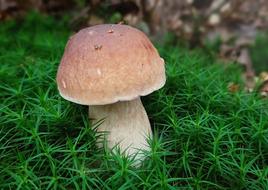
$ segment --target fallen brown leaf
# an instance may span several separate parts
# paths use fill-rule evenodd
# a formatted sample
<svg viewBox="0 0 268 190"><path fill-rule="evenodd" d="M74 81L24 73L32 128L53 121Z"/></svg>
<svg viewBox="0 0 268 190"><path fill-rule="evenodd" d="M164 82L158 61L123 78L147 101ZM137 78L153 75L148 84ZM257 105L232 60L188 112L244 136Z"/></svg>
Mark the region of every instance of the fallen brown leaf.
<svg viewBox="0 0 268 190"><path fill-rule="evenodd" d="M263 83L260 88L260 93L262 97L267 97L268 95L268 81L267 81L263 82Z"/></svg>
<svg viewBox="0 0 268 190"><path fill-rule="evenodd" d="M229 92L234 93L238 92L240 87L238 84L232 82L228 84L228 88Z"/></svg>

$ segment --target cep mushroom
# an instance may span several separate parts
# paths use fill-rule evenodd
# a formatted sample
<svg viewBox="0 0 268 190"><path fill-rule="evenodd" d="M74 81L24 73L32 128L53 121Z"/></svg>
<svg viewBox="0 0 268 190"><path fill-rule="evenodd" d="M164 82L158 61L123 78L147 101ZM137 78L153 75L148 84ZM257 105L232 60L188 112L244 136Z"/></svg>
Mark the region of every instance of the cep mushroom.
<svg viewBox="0 0 268 190"><path fill-rule="evenodd" d="M152 135L149 119L140 99L140 96L145 96L163 87L166 79L164 61L159 55L157 51L145 34L137 29L126 25L116 24L117 25L105 24L86 28L81 30L70 38L67 44L57 72L57 83L60 94L64 99L80 104L89 106L89 116L95 122L104 119L103 123L96 129L101 132L107 131L107 142L109 149L118 144L121 151L125 151L128 155L137 154L140 149L149 151L149 147L146 138Z"/></svg>

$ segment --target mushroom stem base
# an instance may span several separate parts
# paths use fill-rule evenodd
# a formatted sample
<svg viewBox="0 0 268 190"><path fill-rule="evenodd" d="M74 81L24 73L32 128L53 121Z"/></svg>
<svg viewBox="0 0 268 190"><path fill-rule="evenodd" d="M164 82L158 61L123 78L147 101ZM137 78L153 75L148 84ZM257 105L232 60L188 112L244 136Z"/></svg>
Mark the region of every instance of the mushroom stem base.
<svg viewBox="0 0 268 190"><path fill-rule="evenodd" d="M107 136L106 134L105 137L108 147L111 149L117 145L119 146L121 152L126 151L127 155L132 155L137 153L141 150L148 150L149 146L147 142L147 138L152 135L149 119L140 99L140 98L129 101L125 101L119 102L113 104L105 105L89 106L89 116L92 120L94 125L101 120L104 119L102 123L97 128L98 132L107 132Z"/></svg>

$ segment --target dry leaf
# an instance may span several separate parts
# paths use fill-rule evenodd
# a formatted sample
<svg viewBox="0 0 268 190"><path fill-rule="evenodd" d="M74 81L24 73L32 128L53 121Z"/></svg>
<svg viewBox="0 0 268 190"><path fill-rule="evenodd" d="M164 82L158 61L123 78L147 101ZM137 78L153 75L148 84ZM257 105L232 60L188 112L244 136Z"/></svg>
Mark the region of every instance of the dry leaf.
<svg viewBox="0 0 268 190"><path fill-rule="evenodd" d="M263 82L268 81L268 72L264 71L260 73L259 78L261 82Z"/></svg>
<svg viewBox="0 0 268 190"><path fill-rule="evenodd" d="M134 26L137 25L140 20L137 15L133 14L128 14L124 16L123 20L130 25Z"/></svg>
<svg viewBox="0 0 268 190"><path fill-rule="evenodd" d="M208 20L208 24L211 26L215 26L219 24L221 21L221 19L219 14L213 13L215 14L211 14Z"/></svg>
<svg viewBox="0 0 268 190"><path fill-rule="evenodd" d="M232 82L228 84L228 88L229 92L234 93L238 92L240 87L239 85Z"/></svg>
<svg viewBox="0 0 268 190"><path fill-rule="evenodd" d="M266 81L261 85L260 89L260 93L262 97L267 97L268 95L268 81Z"/></svg>

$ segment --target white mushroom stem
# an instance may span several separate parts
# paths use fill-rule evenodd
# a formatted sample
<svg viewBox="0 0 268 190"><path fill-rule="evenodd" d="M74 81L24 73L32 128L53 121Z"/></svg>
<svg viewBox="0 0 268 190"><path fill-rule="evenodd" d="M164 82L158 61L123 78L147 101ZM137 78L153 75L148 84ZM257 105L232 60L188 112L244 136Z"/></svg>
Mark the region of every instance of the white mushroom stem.
<svg viewBox="0 0 268 190"><path fill-rule="evenodd" d="M139 150L148 150L149 146L147 142L147 138L152 135L151 129L148 117L140 99L140 98L129 101L125 101L119 102L113 104L105 105L89 106L89 117L93 120L93 124L103 119L103 123L96 129L100 132L107 132L106 138L108 147L112 149L114 146L118 145L121 151L125 151L129 155L133 155L139 152Z"/></svg>

